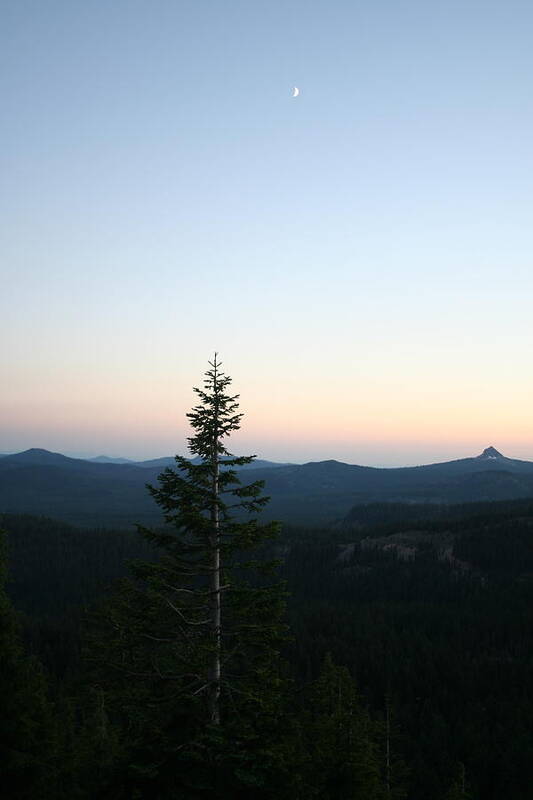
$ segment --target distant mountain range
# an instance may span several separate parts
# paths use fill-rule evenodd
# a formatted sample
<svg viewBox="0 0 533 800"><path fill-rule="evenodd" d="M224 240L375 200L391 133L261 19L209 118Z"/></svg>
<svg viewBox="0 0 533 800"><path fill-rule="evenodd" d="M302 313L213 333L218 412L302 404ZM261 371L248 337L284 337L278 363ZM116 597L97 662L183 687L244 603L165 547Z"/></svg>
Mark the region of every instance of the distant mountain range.
<svg viewBox="0 0 533 800"><path fill-rule="evenodd" d="M90 459L84 459L93 463L116 464L128 464L143 468L163 468L175 466L175 457L170 456L141 461L135 461L121 457L110 457L105 455L101 455ZM290 464L281 463L260 459L256 459L251 464L242 466L237 469L243 469L266 468L282 466L287 466ZM191 461L196 464L200 459L196 458Z"/></svg>
<svg viewBox="0 0 533 800"><path fill-rule="evenodd" d="M44 449L33 448L26 451L14 454L0 453L0 458L7 457L34 463L65 463L64 460L75 461L86 461L90 463L105 464L123 464L144 468L163 468L175 465L175 456L162 457L148 460L138 461L122 457L112 457L105 455L100 455L96 457L86 459L72 457L48 451ZM267 460L255 459L251 464L238 467L238 469L263 468L282 466L290 466L285 463L272 462ZM191 461L196 464L200 459L196 458Z"/></svg>
<svg viewBox="0 0 533 800"><path fill-rule="evenodd" d="M418 504L423 503L443 504L514 499L533 496L533 462L507 458L493 447L487 447L479 456L423 466L396 468L377 468L346 464L334 460L284 465L258 460L247 466L246 480L264 480L271 500L264 516L292 523L322 524L346 518L353 506L377 502ZM103 456L93 460L77 459L40 449L31 449L20 453L2 456L0 460L0 512L43 514L78 524L129 525L135 522L157 522L161 516L145 489L145 483L155 483L160 470L174 464L174 458L168 457L141 462L119 461Z"/></svg>

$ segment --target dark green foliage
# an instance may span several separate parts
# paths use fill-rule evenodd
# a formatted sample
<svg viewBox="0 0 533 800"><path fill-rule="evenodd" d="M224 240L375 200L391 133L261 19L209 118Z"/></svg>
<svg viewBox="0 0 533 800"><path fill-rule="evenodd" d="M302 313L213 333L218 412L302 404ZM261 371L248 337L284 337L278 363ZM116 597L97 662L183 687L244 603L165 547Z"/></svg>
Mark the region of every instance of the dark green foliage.
<svg viewBox="0 0 533 800"><path fill-rule="evenodd" d="M405 529L402 524L375 531L373 538L352 542L335 531L329 542L327 533L293 534L287 563L287 575L292 594L290 613L295 642L291 658L304 678L315 674L326 651L356 674L371 708L382 709L386 694L393 694L396 717L403 735L398 747L411 768L409 798L441 800L456 780L456 763L464 763L472 797L495 800L507 793L520 800L530 798L533 756L533 584L528 556L533 538L532 518L509 508L507 523L498 507L491 520L490 510L458 520L429 522Z"/></svg>
<svg viewBox="0 0 533 800"><path fill-rule="evenodd" d="M8 532L9 572L7 589L17 610L23 612L22 623L25 637L44 665L54 678L61 679L79 669L80 627L85 607L101 598L113 580L128 573L127 561L134 559L155 557L155 550L134 531L97 529L83 530L43 517L4 514L0 516L0 525Z"/></svg>
<svg viewBox="0 0 533 800"><path fill-rule="evenodd" d="M50 787L54 785L55 754L52 710L47 697L47 688L41 669L35 660L24 653L17 621L4 590L6 567L4 533L0 530L0 778L0 785L4 796L20 799L40 797L45 798L51 797Z"/></svg>
<svg viewBox="0 0 533 800"><path fill-rule="evenodd" d="M41 797L73 798L194 797L307 799L317 787L322 793L339 788L326 783L327 765L335 765L330 714L319 712L321 702L311 703L327 652L357 676L356 706L368 723L366 767L375 776L376 762L386 796L386 698L390 696L391 798L434 800L468 796L475 800L530 800L533 780L533 591L531 553L533 510L530 503L515 502L450 509L436 518L420 517L418 509L368 507L364 529L287 529L281 537L251 554L260 561L282 556L291 596L290 619L294 640L284 651L293 668L296 689L278 673L262 700L267 713L255 714L256 699L248 706L238 697L239 714L229 714L216 729L199 725L206 705L172 701L170 688L103 668L89 692L80 681L62 688L65 697L55 707L56 729L42 737L38 757L50 778ZM154 557L136 552L130 535L65 529L51 521L8 517L13 578L9 586L16 601L38 624L25 625L31 642L61 679L65 657L72 666L70 649L77 646L60 631L66 619L76 631L82 604L99 595L113 572L124 575L120 557L141 556L150 564ZM132 598L130 584L119 591L108 620L135 612L131 627L151 634L150 624L166 623L144 591ZM241 568L250 555L236 560L232 584L236 591L247 570ZM269 583L258 571L243 589L242 606L248 590ZM332 767L329 775L339 782L345 772ZM55 637L47 619L58 625Z"/></svg>
<svg viewBox="0 0 533 800"><path fill-rule="evenodd" d="M445 796L445 800L471 800L472 796L469 790L466 778L465 764L459 763L456 770L457 776L451 785Z"/></svg>
<svg viewBox="0 0 533 800"><path fill-rule="evenodd" d="M302 734L308 759L305 775L306 785L305 797L316 797L322 800L379 800L385 797L383 783L381 778L377 744L377 728L361 704L355 685L347 669L335 666L329 654L325 658L320 677L308 687L305 694L305 710L301 719Z"/></svg>

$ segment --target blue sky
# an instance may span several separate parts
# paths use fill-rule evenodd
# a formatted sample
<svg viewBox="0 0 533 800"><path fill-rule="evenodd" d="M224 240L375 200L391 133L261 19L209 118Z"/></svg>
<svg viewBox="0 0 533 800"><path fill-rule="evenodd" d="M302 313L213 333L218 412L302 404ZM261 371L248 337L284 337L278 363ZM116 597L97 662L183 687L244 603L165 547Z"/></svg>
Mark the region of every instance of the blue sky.
<svg viewBox="0 0 533 800"><path fill-rule="evenodd" d="M335 457L358 463L411 463L473 453L490 443L521 457L533 457L531 350L533 105L533 6L524 2L168 2L7 2L0 9L2 184L0 215L3 341L0 357L0 452L37 445L72 452L111 452L145 458L184 449L186 413L210 353L219 349L242 397L246 420L236 445L271 458L301 460Z"/></svg>

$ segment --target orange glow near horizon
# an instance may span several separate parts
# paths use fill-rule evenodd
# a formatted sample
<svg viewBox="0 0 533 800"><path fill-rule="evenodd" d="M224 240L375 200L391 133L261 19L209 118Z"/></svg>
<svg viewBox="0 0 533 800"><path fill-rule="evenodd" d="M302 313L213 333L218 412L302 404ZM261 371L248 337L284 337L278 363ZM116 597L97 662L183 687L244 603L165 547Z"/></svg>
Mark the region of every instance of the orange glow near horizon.
<svg viewBox="0 0 533 800"><path fill-rule="evenodd" d="M450 458L473 455L491 443L507 455L525 458L533 458L533 422L527 402L508 409L497 394L480 404L478 396L464 396L452 405L452 397L427 392L416 397L412 386L408 391L372 394L359 391L355 402L345 393L335 402L327 395L314 394L312 403L305 406L301 397L249 397L245 387L241 397L241 408L244 413L242 428L230 441L234 450L258 453L261 457L287 461L321 460L331 458L357 463L394 464L441 460L442 454ZM163 401L151 387L133 394L129 385L121 391L109 391L80 401L74 396L48 397L46 403L26 397L24 402L4 404L3 423L12 438L4 437L0 452L37 446L60 450L99 452L143 458L185 451L189 431L185 415L194 401L192 390L166 394Z"/></svg>
<svg viewBox="0 0 533 800"><path fill-rule="evenodd" d="M231 442L234 448L275 460L298 461L334 458L355 463L384 464L420 463L474 454L490 444L519 457L533 458L533 416L530 412L533 380L520 365L525 354L519 351L505 361L500 344L498 381L493 379L493 362L483 357L474 362L471 347L454 349L454 355L428 360L429 343L425 341L406 352L395 354L392 344L386 354L369 346L359 360L348 354L348 348L338 348L333 359L323 359L317 368L312 350L299 352L297 358L287 359L278 348L265 347L258 365L247 350L227 359L224 367L234 379L231 391L239 394L244 417L242 429ZM61 451L103 453L139 458L185 451L188 432L186 414L197 399L191 386L201 384L207 358L188 355L173 372L169 350L152 360L145 349L139 351L125 349L117 369L117 358L62 364L54 350L54 364L31 369L14 360L0 400L0 452L40 446Z"/></svg>

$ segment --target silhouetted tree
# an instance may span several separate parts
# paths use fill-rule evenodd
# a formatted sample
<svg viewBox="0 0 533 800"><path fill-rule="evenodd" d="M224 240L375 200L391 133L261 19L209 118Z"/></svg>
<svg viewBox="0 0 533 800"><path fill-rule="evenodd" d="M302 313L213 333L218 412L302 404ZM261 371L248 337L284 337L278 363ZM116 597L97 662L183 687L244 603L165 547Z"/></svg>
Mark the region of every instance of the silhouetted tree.
<svg viewBox="0 0 533 800"><path fill-rule="evenodd" d="M238 797L252 785L258 798L272 780L272 772L282 755L271 748L281 707L283 681L279 674L279 647L283 637L284 594L281 585L268 577L277 564L250 559L246 554L277 534L278 524L259 525L257 514L269 498L262 497L263 482L242 485L235 469L251 462L255 456L235 457L226 449L226 437L239 428L242 414L238 413L238 396L227 393L231 379L222 373L216 355L205 376L204 389L195 389L200 401L188 415L194 433L188 440L195 462L176 456L176 469L167 468L159 477L159 485L148 489L164 513L164 526L158 530L140 529L143 535L160 552L160 561L137 563L133 568L134 580L126 580L105 614L105 645L96 651L101 661L100 684L110 691L109 704L118 707L133 745L128 775L135 789L152 796L156 784L168 791L181 791L191 798L204 795Z"/></svg>

